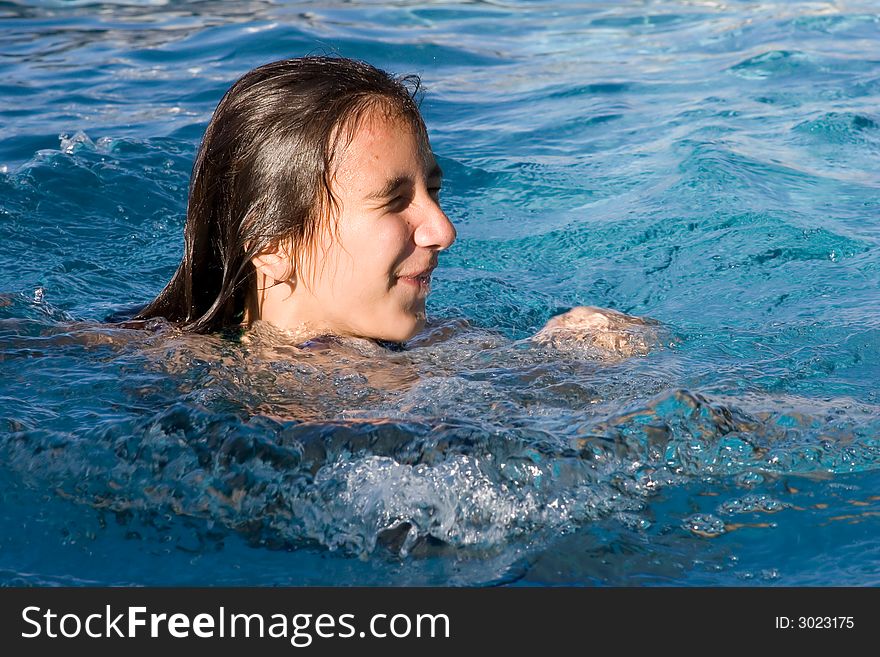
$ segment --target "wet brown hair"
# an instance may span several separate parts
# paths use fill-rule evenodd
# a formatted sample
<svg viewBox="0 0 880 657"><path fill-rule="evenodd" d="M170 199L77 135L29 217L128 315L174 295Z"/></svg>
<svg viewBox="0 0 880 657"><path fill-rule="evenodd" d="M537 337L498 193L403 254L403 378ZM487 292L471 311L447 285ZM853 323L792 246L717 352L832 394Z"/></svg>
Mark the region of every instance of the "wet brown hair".
<svg viewBox="0 0 880 657"><path fill-rule="evenodd" d="M183 259L168 285L136 318L163 317L192 332L211 332L240 325L257 283L252 257L289 238L294 250L294 260L309 246L336 206L331 187L335 156L341 144L349 142L366 114L379 110L403 119L427 146L427 132L418 108L419 79L415 76L397 78L362 61L333 57L304 57L265 64L243 75L223 96L208 125L193 168L188 201Z"/></svg>

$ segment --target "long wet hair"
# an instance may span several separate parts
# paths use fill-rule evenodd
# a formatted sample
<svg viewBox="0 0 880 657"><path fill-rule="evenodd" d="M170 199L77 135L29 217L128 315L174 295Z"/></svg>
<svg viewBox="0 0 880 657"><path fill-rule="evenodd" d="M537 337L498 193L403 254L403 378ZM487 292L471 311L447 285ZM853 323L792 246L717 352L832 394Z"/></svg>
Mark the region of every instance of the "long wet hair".
<svg viewBox="0 0 880 657"><path fill-rule="evenodd" d="M223 96L209 123L197 155L190 184L182 261L169 283L151 303L138 314L138 319L163 317L189 331L204 333L240 326L257 283L252 257L289 239L296 262L337 208L331 188L335 155L352 137L367 113L377 110L402 118L427 145L427 132L418 108L419 79L415 75L398 78L359 60L317 56L278 61L261 66L245 74Z"/></svg>

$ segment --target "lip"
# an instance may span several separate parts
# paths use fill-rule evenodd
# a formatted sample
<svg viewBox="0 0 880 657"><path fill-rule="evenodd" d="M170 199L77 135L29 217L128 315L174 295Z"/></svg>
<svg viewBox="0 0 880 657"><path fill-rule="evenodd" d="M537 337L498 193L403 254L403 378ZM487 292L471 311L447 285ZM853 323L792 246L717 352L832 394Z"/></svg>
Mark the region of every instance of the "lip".
<svg viewBox="0 0 880 657"><path fill-rule="evenodd" d="M421 291L428 292L430 287L431 276L434 268L433 266L422 270L410 273L400 274L397 277L398 281L410 286L414 287Z"/></svg>

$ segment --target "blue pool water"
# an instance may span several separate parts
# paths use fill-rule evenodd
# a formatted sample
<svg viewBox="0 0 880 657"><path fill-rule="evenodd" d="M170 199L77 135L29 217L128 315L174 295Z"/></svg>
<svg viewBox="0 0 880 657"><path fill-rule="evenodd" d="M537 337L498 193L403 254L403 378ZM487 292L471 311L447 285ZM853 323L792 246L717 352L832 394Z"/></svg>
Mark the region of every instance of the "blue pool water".
<svg viewBox="0 0 880 657"><path fill-rule="evenodd" d="M874 1L592 2L481 1L387 2L120 2L0 1L0 583L13 584L861 585L880 585L880 16ZM332 52L424 77L424 112L446 181L442 199L460 238L441 259L428 309L450 340L382 356L347 347L313 351L177 334L166 326L147 332L104 325L106 315L150 300L170 277L180 256L188 174L205 123L224 90L243 72L271 59ZM663 325L661 343L649 355L610 363L583 351L536 345L525 340L553 314L582 303L655 318Z"/></svg>

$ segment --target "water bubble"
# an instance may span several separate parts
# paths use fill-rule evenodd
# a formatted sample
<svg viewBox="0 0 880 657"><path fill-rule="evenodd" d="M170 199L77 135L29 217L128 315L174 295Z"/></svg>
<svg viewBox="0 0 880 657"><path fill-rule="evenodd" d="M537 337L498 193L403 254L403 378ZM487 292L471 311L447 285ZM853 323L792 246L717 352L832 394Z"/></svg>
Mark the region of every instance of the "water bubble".
<svg viewBox="0 0 880 657"><path fill-rule="evenodd" d="M78 150L84 146L94 148L96 147L94 143L83 131L79 130L70 136L66 133L59 134L60 146L60 150L64 153L69 155L73 154Z"/></svg>
<svg viewBox="0 0 880 657"><path fill-rule="evenodd" d="M786 503L766 495L746 495L741 498L737 498L726 501L720 505L718 512L724 514L735 514L756 512L774 513L790 507L790 505Z"/></svg>
<svg viewBox="0 0 880 657"><path fill-rule="evenodd" d="M694 514L686 518L682 526L685 529L696 535L708 538L713 538L726 533L726 529L724 521L717 517L711 514Z"/></svg>

